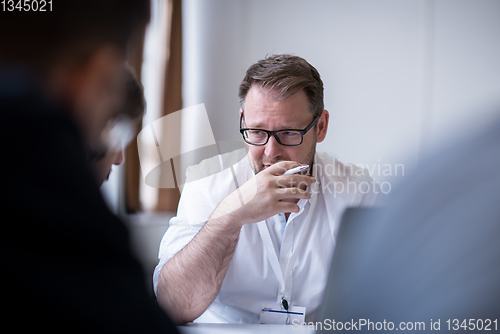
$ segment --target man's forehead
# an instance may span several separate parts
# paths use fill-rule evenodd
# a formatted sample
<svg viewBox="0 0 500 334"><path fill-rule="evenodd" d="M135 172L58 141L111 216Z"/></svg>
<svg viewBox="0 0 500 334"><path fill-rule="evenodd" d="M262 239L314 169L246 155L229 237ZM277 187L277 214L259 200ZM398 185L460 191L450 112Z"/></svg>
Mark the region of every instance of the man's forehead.
<svg viewBox="0 0 500 334"><path fill-rule="evenodd" d="M302 127L304 122L309 122L312 115L309 110L309 104L306 94L301 90L285 98L281 98L277 99L278 95L272 92L268 89L252 86L246 99L244 107L244 114L246 125L253 127L268 127L271 125L276 128L282 128L282 129Z"/></svg>

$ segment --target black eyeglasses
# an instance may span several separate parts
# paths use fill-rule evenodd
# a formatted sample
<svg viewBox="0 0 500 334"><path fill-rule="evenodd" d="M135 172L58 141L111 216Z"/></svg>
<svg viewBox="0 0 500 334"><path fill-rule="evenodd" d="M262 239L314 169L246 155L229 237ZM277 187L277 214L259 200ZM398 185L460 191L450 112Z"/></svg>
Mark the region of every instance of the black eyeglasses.
<svg viewBox="0 0 500 334"><path fill-rule="evenodd" d="M259 146L266 145L269 140L270 136L273 135L277 142L282 145L287 146L297 146L303 143L303 137L317 122L321 114L317 115L311 123L305 128L301 130L297 129L287 129L271 131L267 130L250 128L242 128L242 121L244 112L242 112L240 116L240 131L246 143Z"/></svg>

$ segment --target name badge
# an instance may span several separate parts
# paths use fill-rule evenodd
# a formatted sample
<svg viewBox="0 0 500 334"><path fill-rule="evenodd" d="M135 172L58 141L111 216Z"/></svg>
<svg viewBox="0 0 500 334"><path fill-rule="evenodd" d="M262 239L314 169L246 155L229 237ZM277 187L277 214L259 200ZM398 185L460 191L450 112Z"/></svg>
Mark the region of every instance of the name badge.
<svg viewBox="0 0 500 334"><path fill-rule="evenodd" d="M291 325L294 320L296 321L293 323L301 323L305 322L305 318L306 308L298 306L290 306L288 311L274 305L266 305L262 307L260 317L260 324L287 324Z"/></svg>

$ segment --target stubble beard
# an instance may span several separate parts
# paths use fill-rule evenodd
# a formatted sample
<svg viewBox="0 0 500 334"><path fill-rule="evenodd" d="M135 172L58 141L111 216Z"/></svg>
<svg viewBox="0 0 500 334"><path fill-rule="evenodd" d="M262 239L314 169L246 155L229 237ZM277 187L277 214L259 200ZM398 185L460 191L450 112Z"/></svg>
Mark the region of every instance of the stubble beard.
<svg viewBox="0 0 500 334"><path fill-rule="evenodd" d="M250 153L249 155L249 159L251 167L255 174L256 175L264 170L266 165L270 164L272 165L279 162L284 161L288 161L280 158L270 161L266 161L265 165L264 163L261 158L257 161L253 160L253 159ZM303 160L304 161L296 161L303 165L307 165L312 166L312 165L314 158L316 146L315 142L312 147L309 151L307 155ZM310 169L307 169L303 172L306 172Z"/></svg>

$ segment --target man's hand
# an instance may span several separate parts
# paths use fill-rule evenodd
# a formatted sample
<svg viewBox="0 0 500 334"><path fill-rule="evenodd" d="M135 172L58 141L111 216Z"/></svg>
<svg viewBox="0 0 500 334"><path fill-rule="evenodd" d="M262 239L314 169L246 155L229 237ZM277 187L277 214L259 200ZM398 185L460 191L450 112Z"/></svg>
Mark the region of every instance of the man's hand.
<svg viewBox="0 0 500 334"><path fill-rule="evenodd" d="M258 174L228 196L221 202L205 225L190 243L165 264L160 273L157 293L158 301L169 313L176 323L182 323L192 321L201 315L213 301L219 291L236 247L240 231L244 224L255 223L268 218L278 213L298 212L299 208L296 203L301 198L310 199L310 193L306 190L307 186L315 182L313 177L295 174L291 175L282 175L286 170L299 166L297 162L283 161L271 166Z"/></svg>
<svg viewBox="0 0 500 334"><path fill-rule="evenodd" d="M236 221L241 225L251 223L255 223L261 221L279 213L299 212L299 208L296 203L300 198L309 199L311 195L306 189L310 185L314 183L315 179L309 176L296 174L288 175L283 175L286 170L299 166L299 163L291 161L282 161L271 166L258 174L225 198L216 209L210 218L210 220L216 219L229 214L237 217Z"/></svg>

